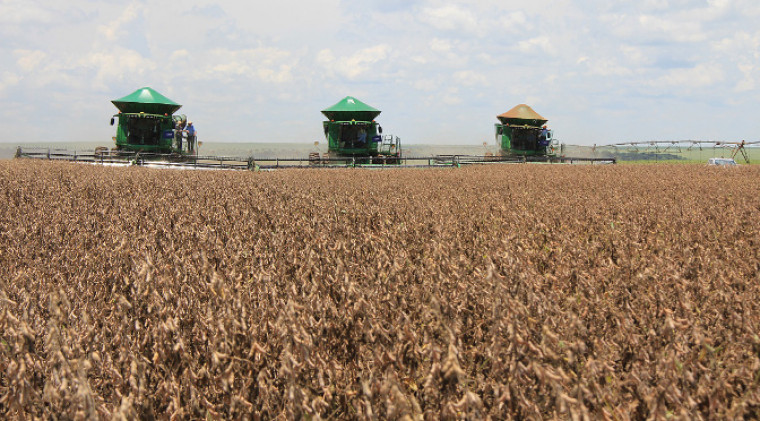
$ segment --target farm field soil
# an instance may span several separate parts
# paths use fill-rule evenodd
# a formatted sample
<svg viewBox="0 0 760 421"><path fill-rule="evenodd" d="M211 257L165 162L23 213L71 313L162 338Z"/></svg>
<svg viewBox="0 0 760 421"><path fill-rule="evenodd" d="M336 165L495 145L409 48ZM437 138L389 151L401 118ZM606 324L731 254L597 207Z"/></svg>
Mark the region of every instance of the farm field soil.
<svg viewBox="0 0 760 421"><path fill-rule="evenodd" d="M233 419L514 419L567 418L580 419L737 418L757 416L760 407L760 167L710 168L703 165L601 166L513 165L421 170L287 170L266 173L155 170L16 160L0 162L0 418Z"/></svg>

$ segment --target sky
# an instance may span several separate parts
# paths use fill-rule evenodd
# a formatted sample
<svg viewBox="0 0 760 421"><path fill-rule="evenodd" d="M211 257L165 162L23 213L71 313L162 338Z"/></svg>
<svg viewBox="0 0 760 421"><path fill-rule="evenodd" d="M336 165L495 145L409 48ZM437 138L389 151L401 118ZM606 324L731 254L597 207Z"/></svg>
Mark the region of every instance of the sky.
<svg viewBox="0 0 760 421"><path fill-rule="evenodd" d="M320 111L351 95L384 112L377 119L386 134L398 135L405 144L493 145L496 116L524 102L547 119L556 136L564 143L585 145L657 140L760 140L760 8L758 0L479 0L457 1L419 0L279 0L275 1L185 0L180 2L72 0L0 0L0 117L1 143L102 141L109 146L115 129L108 124L116 109L110 102L147 85L184 106L180 111L196 124L200 140L212 142L324 142Z"/></svg>

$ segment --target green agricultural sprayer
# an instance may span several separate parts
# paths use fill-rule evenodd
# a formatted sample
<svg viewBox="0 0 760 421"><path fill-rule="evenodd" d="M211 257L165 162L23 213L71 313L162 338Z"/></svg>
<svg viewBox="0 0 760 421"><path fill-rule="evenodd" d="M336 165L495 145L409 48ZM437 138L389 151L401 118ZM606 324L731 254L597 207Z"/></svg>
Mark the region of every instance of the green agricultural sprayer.
<svg viewBox="0 0 760 421"><path fill-rule="evenodd" d="M196 137L186 132L189 123L185 115L174 115L183 106L176 103L149 87L144 87L125 97L111 101L120 111L111 118L111 126L118 120L115 139L115 150L122 151L149 152L153 153L191 155L196 151Z"/></svg>
<svg viewBox="0 0 760 421"><path fill-rule="evenodd" d="M363 160L372 163L401 164L401 143L398 137L390 135L383 135L383 129L374 119L382 112L349 95L336 104L322 111L323 115L329 120L323 122L323 130L328 143L328 154L332 157L344 157Z"/></svg>
<svg viewBox="0 0 760 421"><path fill-rule="evenodd" d="M538 157L555 157L559 151L559 142L553 138L553 132L546 127L547 119L538 114L529 106L521 103L505 113L496 116L500 123L495 124L495 134L502 153L509 156Z"/></svg>

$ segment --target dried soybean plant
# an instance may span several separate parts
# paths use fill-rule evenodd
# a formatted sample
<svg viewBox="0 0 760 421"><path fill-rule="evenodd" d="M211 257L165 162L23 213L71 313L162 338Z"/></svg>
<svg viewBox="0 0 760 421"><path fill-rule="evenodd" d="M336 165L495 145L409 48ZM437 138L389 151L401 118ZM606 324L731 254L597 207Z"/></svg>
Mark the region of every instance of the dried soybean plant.
<svg viewBox="0 0 760 421"><path fill-rule="evenodd" d="M760 216L760 167L719 172L699 166L488 166L453 170L323 171L291 170L269 173L170 171L22 161L0 162L0 418L245 418L470 419L571 418L575 419L740 418L760 412L760 328L760 236L756 222Z"/></svg>

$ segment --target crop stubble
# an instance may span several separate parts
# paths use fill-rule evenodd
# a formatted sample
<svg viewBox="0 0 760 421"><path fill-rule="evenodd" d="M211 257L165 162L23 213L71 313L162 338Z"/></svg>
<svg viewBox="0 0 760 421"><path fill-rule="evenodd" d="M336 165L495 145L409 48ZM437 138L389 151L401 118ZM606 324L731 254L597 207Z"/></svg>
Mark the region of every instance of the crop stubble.
<svg viewBox="0 0 760 421"><path fill-rule="evenodd" d="M742 417L760 411L759 260L760 167L745 167L732 171L695 166L494 166L444 170L291 170L268 173L183 171L113 168L14 160L0 163L0 417L144 418L428 418L609 418L613 419Z"/></svg>

